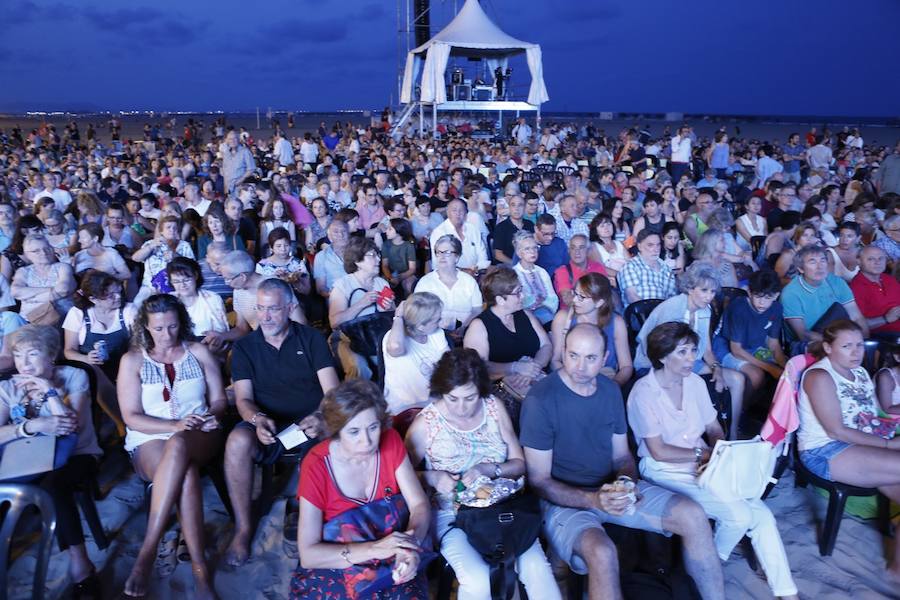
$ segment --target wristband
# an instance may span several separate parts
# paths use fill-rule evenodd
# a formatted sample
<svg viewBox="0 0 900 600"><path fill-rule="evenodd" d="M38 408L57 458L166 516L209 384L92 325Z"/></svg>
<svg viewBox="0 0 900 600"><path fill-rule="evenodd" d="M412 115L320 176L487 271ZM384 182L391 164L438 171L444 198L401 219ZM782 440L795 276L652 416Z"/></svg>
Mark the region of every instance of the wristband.
<svg viewBox="0 0 900 600"><path fill-rule="evenodd" d="M249 422L255 427L256 425L257 427L257 418L260 416L266 416L265 412L259 411L252 416Z"/></svg>
<svg viewBox="0 0 900 600"><path fill-rule="evenodd" d="M28 433L25 427L29 420L23 420L20 424L17 429L17 434L20 433L20 437L28 438L36 436L36 432Z"/></svg>

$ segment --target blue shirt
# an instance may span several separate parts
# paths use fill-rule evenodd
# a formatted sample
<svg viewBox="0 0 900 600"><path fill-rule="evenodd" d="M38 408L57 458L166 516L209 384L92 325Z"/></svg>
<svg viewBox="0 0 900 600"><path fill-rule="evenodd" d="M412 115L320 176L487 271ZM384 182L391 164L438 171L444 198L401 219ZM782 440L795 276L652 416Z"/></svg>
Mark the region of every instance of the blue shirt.
<svg viewBox="0 0 900 600"><path fill-rule="evenodd" d="M783 312L781 304L776 300L764 313L757 312L751 305L749 298L744 297L732 299L724 313L721 334L726 343L726 348L728 342L736 342L746 351L752 354L759 348L768 348L768 338L779 339L782 326L782 316Z"/></svg>
<svg viewBox="0 0 900 600"><path fill-rule="evenodd" d="M795 173L800 171L802 158L805 154L805 149L799 145L794 146L786 145L783 150L783 154L793 157L789 160L785 160L784 165L784 171L788 173Z"/></svg>
<svg viewBox="0 0 900 600"><path fill-rule="evenodd" d="M570 259L566 242L555 236L549 245L539 245L539 255L536 264L549 273L555 273L556 269L565 264L569 263Z"/></svg>
<svg viewBox="0 0 900 600"><path fill-rule="evenodd" d="M806 329L810 330L835 302L845 305L855 301L847 282L830 272L818 287L811 286L799 275L792 280L783 290L781 300L785 319L797 318L803 319Z"/></svg>

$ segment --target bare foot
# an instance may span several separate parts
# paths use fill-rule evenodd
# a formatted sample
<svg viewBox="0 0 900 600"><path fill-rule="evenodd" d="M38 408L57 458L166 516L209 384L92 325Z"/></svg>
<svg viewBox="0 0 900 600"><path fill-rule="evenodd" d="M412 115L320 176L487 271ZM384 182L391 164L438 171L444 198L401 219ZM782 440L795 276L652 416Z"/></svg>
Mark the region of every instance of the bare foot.
<svg viewBox="0 0 900 600"><path fill-rule="evenodd" d="M149 565L142 564L142 561L137 561L133 567L131 572L125 584L123 592L126 597L144 597L147 593L147 584L149 576Z"/></svg>
<svg viewBox="0 0 900 600"><path fill-rule="evenodd" d="M233 567L238 567L246 563L249 558L250 551L249 546L249 535L236 533L225 552L224 558L227 565Z"/></svg>

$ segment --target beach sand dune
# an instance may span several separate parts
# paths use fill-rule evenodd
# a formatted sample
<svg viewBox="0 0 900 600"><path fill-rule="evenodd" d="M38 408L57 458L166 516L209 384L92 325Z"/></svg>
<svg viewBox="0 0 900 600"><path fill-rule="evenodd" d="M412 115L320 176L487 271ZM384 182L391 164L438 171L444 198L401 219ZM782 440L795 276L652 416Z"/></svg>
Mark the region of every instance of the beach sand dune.
<svg viewBox="0 0 900 600"><path fill-rule="evenodd" d="M767 501L777 519L801 597L822 600L870 600L900 597L900 590L891 588L884 578L884 540L873 523L845 516L833 556L820 558L817 545L817 528L824 516L827 500L811 489L794 489L792 473L787 473ZM286 598L291 574L296 562L284 554L281 526L285 500L278 500L261 522L254 540L251 560L241 568L230 570L218 563L233 527L211 481L205 480L204 497L208 555L215 570L215 586L222 599L246 600L255 599L276 600ZM98 505L105 528L111 534L111 546L99 552L92 540L87 541L89 552L100 573L104 591L110 598L119 596L143 537L147 515L142 482L134 474L122 479ZM739 547L724 566L728 599L733 600L772 598L763 576L751 570ZM164 579L151 578L149 598L162 600L192 598L193 586L189 563L180 563L172 575ZM31 599L30 578L34 564L33 551L28 551L11 566L9 599ZM54 545L47 583L48 599L62 598L66 588L66 560Z"/></svg>

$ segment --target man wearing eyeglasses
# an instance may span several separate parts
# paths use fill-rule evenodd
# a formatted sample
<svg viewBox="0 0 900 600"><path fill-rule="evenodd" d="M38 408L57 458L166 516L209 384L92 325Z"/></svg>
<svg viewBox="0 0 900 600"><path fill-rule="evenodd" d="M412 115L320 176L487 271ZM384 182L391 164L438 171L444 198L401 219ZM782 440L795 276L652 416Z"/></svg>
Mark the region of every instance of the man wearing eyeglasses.
<svg viewBox="0 0 900 600"><path fill-rule="evenodd" d="M217 332L208 334L219 343L238 340L259 327L260 322L257 307L257 289L266 279L260 274L255 272L255 263L250 255L243 251L232 251L224 256L219 266L220 272L225 283L233 289L233 306L236 317L235 325L229 332ZM302 324L306 324L306 319L298 304L294 301L289 312L289 319Z"/></svg>
<svg viewBox="0 0 900 600"><path fill-rule="evenodd" d="M225 473L235 520L235 533L224 557L230 566L239 566L249 558L253 529L250 514L254 464L271 465L280 459L286 449L276 435L295 422L309 438L317 438L322 431L322 420L318 408L324 394L338 385L338 377L324 336L315 329L292 321L289 316L298 308L293 292L287 283L273 278L258 283L254 292L258 328L235 343L232 356L232 370L236 407L243 420L229 435L225 452ZM284 524L288 524L297 512L286 507ZM301 447L301 454L316 442L311 440Z"/></svg>

